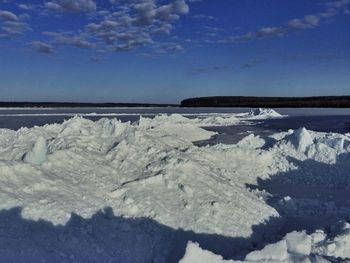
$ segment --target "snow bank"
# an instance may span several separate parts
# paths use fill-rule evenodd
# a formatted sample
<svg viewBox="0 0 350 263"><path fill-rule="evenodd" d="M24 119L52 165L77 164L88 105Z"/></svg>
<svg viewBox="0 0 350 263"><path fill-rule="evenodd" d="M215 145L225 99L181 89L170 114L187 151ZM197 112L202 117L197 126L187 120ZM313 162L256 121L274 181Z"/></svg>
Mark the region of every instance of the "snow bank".
<svg viewBox="0 0 350 263"><path fill-rule="evenodd" d="M212 262L219 263L248 262L246 263L263 262L288 263L311 262L321 263L328 262L349 262L345 260L350 260L350 224L344 222L337 230L327 234L322 230L318 230L309 235L304 232L297 232L295 231L287 234L282 240L272 244L266 245L263 249L251 252L247 255L243 261L225 260L220 256L205 250L201 249L199 245L191 242L188 243L185 254L180 263Z"/></svg>

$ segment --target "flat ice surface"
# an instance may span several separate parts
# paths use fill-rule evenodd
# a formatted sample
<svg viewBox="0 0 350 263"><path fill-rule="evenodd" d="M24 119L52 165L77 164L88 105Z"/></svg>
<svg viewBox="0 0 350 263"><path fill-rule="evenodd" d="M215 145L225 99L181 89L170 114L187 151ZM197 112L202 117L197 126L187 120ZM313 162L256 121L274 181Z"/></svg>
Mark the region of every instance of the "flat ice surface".
<svg viewBox="0 0 350 263"><path fill-rule="evenodd" d="M12 109L0 108L0 128L18 129L22 127L30 127L62 122L78 114L79 115L95 121L102 118L117 118L123 121L136 121L142 116L153 117L158 114L171 114L175 113L182 114L190 118L205 114L216 114L243 113L250 110L246 108L187 108L168 107L164 108L64 108L60 109L48 108L36 108ZM280 114L289 116L287 118L279 119L272 119L256 121L256 128L254 133L263 132L267 130L278 131L286 131L289 129L296 129L300 127L305 127L312 130L326 132L332 132L345 133L350 131L350 109L332 109L314 108L286 109L276 109ZM240 127L235 126L226 132L233 134ZM240 128L245 130L248 128Z"/></svg>
<svg viewBox="0 0 350 263"><path fill-rule="evenodd" d="M0 129L0 262L179 262L299 262L345 262L349 257L350 219L350 133L318 132L302 127L280 131L263 127L270 122L282 122L290 117L272 110L261 110L215 113L210 111L205 113L164 114L139 117L132 123L119 120L119 116L97 117L97 122L77 116L60 123L16 130ZM18 118L11 115L6 118Z"/></svg>

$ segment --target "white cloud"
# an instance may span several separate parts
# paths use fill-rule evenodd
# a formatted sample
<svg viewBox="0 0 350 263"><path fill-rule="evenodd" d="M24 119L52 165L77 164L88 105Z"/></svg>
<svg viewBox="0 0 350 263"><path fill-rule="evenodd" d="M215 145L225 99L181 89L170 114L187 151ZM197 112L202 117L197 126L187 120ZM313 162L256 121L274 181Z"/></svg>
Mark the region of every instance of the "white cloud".
<svg viewBox="0 0 350 263"><path fill-rule="evenodd" d="M157 5L158 2L154 0L135 0L121 5L120 0L115 7L116 10L103 16L98 22L89 23L85 28L87 33L93 38L106 45L106 49L115 51L128 50L132 50L143 46L156 44L153 38L161 34L168 36L173 28L173 21L179 19L181 15L187 14L189 11L189 7L184 0L176 0L167 4ZM183 49L179 47L168 48L167 50ZM111 1L116 4L116 1Z"/></svg>
<svg viewBox="0 0 350 263"><path fill-rule="evenodd" d="M19 21L19 18L13 13L9 11L4 10L0 10L0 20L5 21Z"/></svg>
<svg viewBox="0 0 350 263"><path fill-rule="evenodd" d="M50 44L39 41L33 41L31 44L32 46L37 52L42 53L49 54L54 53L54 49L52 45Z"/></svg>
<svg viewBox="0 0 350 263"><path fill-rule="evenodd" d="M53 11L74 12L91 12L96 11L96 3L92 0L56 0L45 3L45 7L49 10Z"/></svg>
<svg viewBox="0 0 350 263"><path fill-rule="evenodd" d="M316 27L319 25L321 19L319 16L315 15L308 15L300 19L295 19L291 20L288 22L288 26L295 29L308 29Z"/></svg>
<svg viewBox="0 0 350 263"><path fill-rule="evenodd" d="M21 15L20 17L15 14L12 12L4 10L0 10L0 37L11 37L22 34L26 31L30 30L30 27L28 23L21 21L21 19L26 19L29 17Z"/></svg>
<svg viewBox="0 0 350 263"><path fill-rule="evenodd" d="M95 46L93 43L89 42L83 34L81 35L74 35L66 33L47 32L43 32L44 35L53 37L52 43L57 46L64 45L69 45L74 46L80 48L94 48Z"/></svg>
<svg viewBox="0 0 350 263"><path fill-rule="evenodd" d="M227 43L241 41L245 41L275 37L279 37L284 36L296 30L300 30L311 29L319 26L324 20L334 16L338 14L340 10L346 11L350 4L350 0L336 0L338 1L328 2L325 4L326 10L323 12L307 15L301 18L295 18L287 22L285 25L268 27L264 27L256 31L246 33L241 35L234 36L221 40L215 42L217 43Z"/></svg>
<svg viewBox="0 0 350 263"><path fill-rule="evenodd" d="M26 4L18 4L18 8L23 10L27 11L35 9L34 5Z"/></svg>

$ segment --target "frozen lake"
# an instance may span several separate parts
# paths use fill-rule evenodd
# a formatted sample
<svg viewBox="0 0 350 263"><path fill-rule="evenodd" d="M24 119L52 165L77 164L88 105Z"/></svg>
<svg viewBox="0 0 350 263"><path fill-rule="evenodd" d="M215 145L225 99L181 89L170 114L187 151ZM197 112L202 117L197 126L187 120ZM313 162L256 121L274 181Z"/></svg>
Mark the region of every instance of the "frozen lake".
<svg viewBox="0 0 350 263"><path fill-rule="evenodd" d="M0 262L8 262L11 257L22 263L30 256L33 262L60 262L65 261L90 262L108 262L113 257L125 262L164 262L177 263L182 258L192 263L191 256L207 251L232 260L259 258L258 262L271 262L272 256L282 262L302 262L298 259L312 259L316 256L329 259L333 262L350 257L348 248L350 244L350 175L350 135L349 130L350 110L328 109L268 109L162 108L132 108L94 109L0 109L0 216ZM296 258L298 261L286 261L285 258ZM13 131L26 126L30 128ZM62 124L41 126L50 123ZM268 254L263 248L267 245Z"/></svg>
<svg viewBox="0 0 350 263"><path fill-rule="evenodd" d="M125 121L129 121L133 122L138 120L140 116L153 117L158 114L167 114L178 113L190 118L195 117L201 114L220 113L240 113L250 111L246 108L186 108L168 107L166 108L73 108L51 109L47 108L33 109L0 109L0 128L5 128L17 130L22 127L26 127L41 126L47 124L60 123L76 115L80 115L88 119L95 121L102 118L116 118ZM229 136L235 141L232 135L238 135L248 131L257 134L262 134L279 131L286 131L289 129L296 129L300 127L305 127L311 130L323 132L330 132L345 133L350 131L350 109L334 109L303 108L299 109L274 109L282 115L288 115L288 117L280 119L272 119L255 121L255 125L248 127L244 125L237 125L230 127L218 127L213 129L218 131L222 134Z"/></svg>

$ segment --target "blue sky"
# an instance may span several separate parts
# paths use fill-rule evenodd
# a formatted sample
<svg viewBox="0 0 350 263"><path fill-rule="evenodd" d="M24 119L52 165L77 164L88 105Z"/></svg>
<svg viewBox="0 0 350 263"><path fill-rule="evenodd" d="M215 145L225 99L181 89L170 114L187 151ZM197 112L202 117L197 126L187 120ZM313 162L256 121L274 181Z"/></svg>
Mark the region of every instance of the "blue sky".
<svg viewBox="0 0 350 263"><path fill-rule="evenodd" d="M1 0L0 7L0 101L63 101L176 103L187 97L219 95L291 96L334 95L350 95L350 0L154 0L38 0L28 1Z"/></svg>

